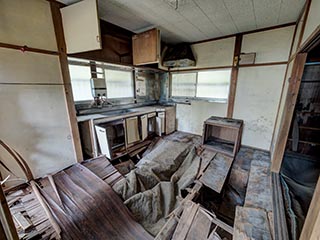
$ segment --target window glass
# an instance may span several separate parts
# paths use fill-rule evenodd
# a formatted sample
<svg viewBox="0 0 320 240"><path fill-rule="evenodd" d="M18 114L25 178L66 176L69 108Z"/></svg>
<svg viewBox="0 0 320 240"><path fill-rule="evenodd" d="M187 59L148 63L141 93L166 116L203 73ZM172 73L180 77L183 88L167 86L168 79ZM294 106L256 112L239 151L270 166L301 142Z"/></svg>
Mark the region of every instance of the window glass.
<svg viewBox="0 0 320 240"><path fill-rule="evenodd" d="M198 72L198 77L197 86L196 97L203 98L209 98L225 100L228 98L230 80L231 74L231 70L229 69L227 70L202 71Z"/></svg>
<svg viewBox="0 0 320 240"><path fill-rule="evenodd" d="M134 97L134 93L133 76L132 71L114 70L105 69L105 75L107 87L107 98L127 98Z"/></svg>
<svg viewBox="0 0 320 240"><path fill-rule="evenodd" d="M84 101L93 100L93 98L91 90L91 73L90 68L89 66L85 66L69 65L69 69L70 73L72 88L74 99L74 101Z"/></svg>
<svg viewBox="0 0 320 240"><path fill-rule="evenodd" d="M172 96L181 97L195 97L196 84L196 80L197 76L196 73L178 73L176 74L172 74L172 90L171 94Z"/></svg>

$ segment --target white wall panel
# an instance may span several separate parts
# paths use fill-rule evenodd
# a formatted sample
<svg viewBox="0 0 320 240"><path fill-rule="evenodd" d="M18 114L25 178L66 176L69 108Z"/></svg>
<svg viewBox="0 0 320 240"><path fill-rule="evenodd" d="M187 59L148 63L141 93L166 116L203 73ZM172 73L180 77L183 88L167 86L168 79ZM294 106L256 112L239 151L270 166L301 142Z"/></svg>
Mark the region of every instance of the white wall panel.
<svg viewBox="0 0 320 240"><path fill-rule="evenodd" d="M61 84L63 83L61 75L60 68L59 57L54 55L48 55L36 53L28 52L22 52L17 50L2 48L0 48L0 83L42 83Z"/></svg>
<svg viewBox="0 0 320 240"><path fill-rule="evenodd" d="M292 41L293 37L294 31L295 26L290 26L288 27L280 28L272 30L244 35L243 38L241 52L246 53L256 52L256 59L255 63L263 63L272 62L287 61L288 59Z"/></svg>
<svg viewBox="0 0 320 240"><path fill-rule="evenodd" d="M177 126L177 130L185 132L189 132L195 134L202 135L202 130L204 121L211 116L218 116L225 117L227 110L227 103L216 103L201 101L191 101L191 105L177 104L176 110Z"/></svg>
<svg viewBox="0 0 320 240"><path fill-rule="evenodd" d="M274 66L250 67L244 68L240 68L237 85L234 112L234 118L243 119L244 121L244 128L242 138L242 144L262 149L269 150L271 142L280 96L286 68L286 65L278 65Z"/></svg>
<svg viewBox="0 0 320 240"><path fill-rule="evenodd" d="M18 45L26 45L29 47L51 50L57 50L54 28L51 15L50 4L48 1L32 0L0 0L0 42Z"/></svg>
<svg viewBox="0 0 320 240"><path fill-rule="evenodd" d="M316 28L320 26L320 13L319 15L320 9L320 0L312 0L309 12L307 19L305 28L302 40L302 44L306 41L309 36L316 30Z"/></svg>
<svg viewBox="0 0 320 240"><path fill-rule="evenodd" d="M75 159L73 146L65 102L63 86L11 85L2 85L0 88L0 138L19 152L25 158L36 178L62 169L76 162ZM3 148L0 151L0 158L5 162L9 162L16 167L13 163L12 159L3 159Z"/></svg>

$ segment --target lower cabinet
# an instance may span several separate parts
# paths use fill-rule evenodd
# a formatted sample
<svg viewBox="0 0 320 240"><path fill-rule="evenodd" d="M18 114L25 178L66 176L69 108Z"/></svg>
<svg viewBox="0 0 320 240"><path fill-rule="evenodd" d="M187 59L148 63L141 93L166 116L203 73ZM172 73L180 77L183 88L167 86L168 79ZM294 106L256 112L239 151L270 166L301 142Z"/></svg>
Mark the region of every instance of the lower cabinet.
<svg viewBox="0 0 320 240"><path fill-rule="evenodd" d="M104 155L109 159L113 159L117 154L125 149L125 138L126 140L124 125L123 119L118 121L105 123L103 124L95 125L95 129L99 147L99 153Z"/></svg>

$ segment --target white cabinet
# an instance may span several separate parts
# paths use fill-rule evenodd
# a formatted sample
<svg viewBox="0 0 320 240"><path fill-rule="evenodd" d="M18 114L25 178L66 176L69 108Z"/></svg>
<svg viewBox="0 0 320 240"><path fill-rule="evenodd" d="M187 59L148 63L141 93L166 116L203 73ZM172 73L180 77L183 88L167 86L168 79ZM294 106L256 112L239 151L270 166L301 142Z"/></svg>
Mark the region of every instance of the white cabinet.
<svg viewBox="0 0 320 240"><path fill-rule="evenodd" d="M109 141L106 128L99 126L95 125L96 133L99 144L101 154L105 154L108 159L112 159L111 149L110 148Z"/></svg>
<svg viewBox="0 0 320 240"><path fill-rule="evenodd" d="M60 9L61 13L65 40L66 41L67 51L68 54L75 53L83 52L101 49L101 40L100 27L96 0L84 0L66 7Z"/></svg>

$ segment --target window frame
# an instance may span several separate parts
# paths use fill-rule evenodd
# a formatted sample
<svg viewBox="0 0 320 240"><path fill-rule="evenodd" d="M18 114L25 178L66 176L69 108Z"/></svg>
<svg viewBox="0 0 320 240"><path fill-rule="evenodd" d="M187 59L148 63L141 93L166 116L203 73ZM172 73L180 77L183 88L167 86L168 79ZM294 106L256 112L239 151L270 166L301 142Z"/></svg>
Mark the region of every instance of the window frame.
<svg viewBox="0 0 320 240"><path fill-rule="evenodd" d="M169 98L173 100L174 101L176 100L177 102L182 101L186 101L190 100L195 101L203 101L221 103L228 103L229 97L232 73L232 69L231 67L229 68L221 68L213 69L199 70L195 69L193 70L170 72L169 77L169 85L170 89L169 94ZM198 73L201 72L219 71L220 70L229 70L230 72L229 85L229 89L227 98L215 98L201 97L197 97L198 81ZM172 93L172 75L175 74L185 74L187 73L196 73L196 80L195 91L195 95L194 97L182 96L173 96Z"/></svg>
<svg viewBox="0 0 320 240"><path fill-rule="evenodd" d="M102 68L103 71L108 70L127 71L132 73L133 91L133 97L126 97L112 98L108 98L107 93L107 89L106 92L106 97L108 102L113 103L119 103L120 101L124 101L130 103L135 103L136 97L136 90L135 73L135 69L131 67L113 64L109 64L101 62L93 61L95 64L93 65L97 68ZM93 66L92 61L83 59L72 58L68 58L68 65L81 66L89 66L92 72L92 67ZM74 103L78 105L79 104L91 104L93 100L87 100L75 101L74 99ZM91 74L90 83L92 80L92 73ZM107 88L107 82L105 77L106 86ZM70 81L72 81L71 78ZM91 90L92 92L92 87Z"/></svg>

